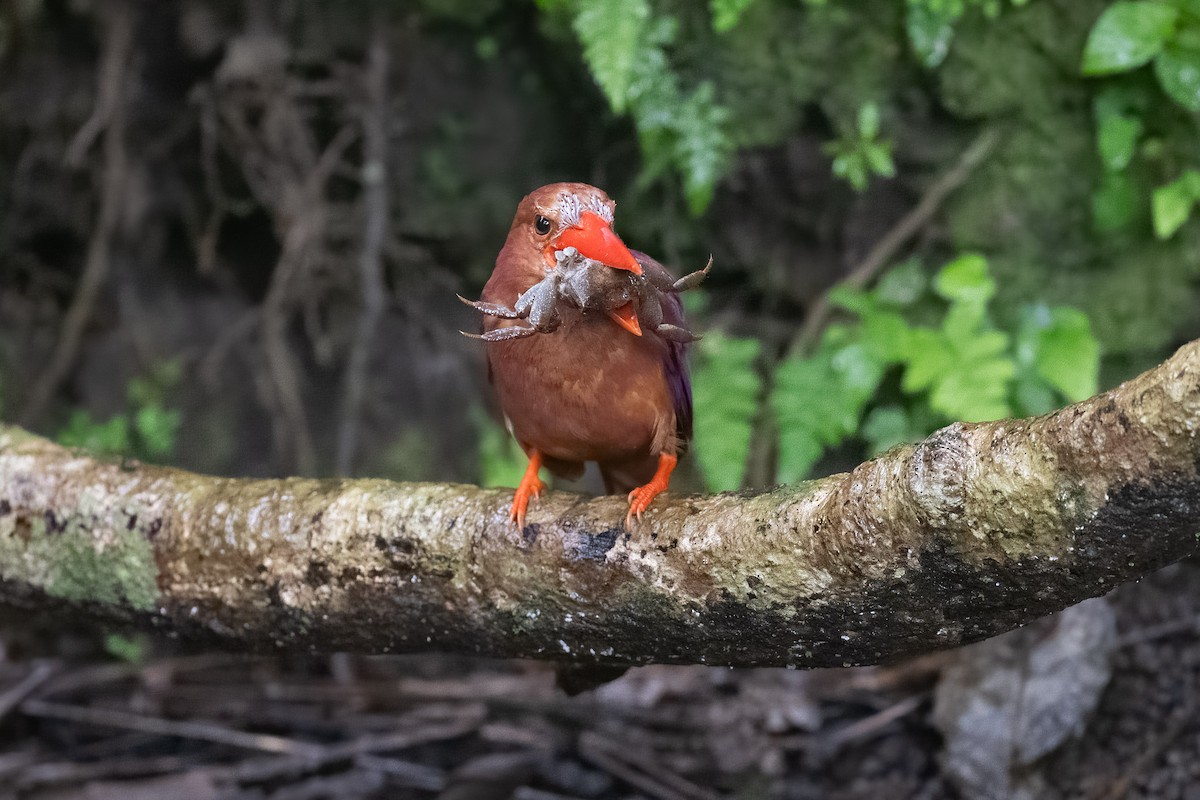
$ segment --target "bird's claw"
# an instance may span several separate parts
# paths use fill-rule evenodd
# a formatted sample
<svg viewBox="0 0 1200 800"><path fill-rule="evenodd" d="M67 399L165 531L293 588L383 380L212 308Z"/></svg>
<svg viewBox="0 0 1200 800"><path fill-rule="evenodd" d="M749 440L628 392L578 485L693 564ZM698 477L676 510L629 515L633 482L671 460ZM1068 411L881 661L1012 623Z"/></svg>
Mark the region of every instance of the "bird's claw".
<svg viewBox="0 0 1200 800"><path fill-rule="evenodd" d="M631 528L635 520L640 523L643 514L651 504L653 500L667 488L665 485L659 485L653 481L651 483L637 488L628 494L629 508L625 521L625 528Z"/></svg>
<svg viewBox="0 0 1200 800"><path fill-rule="evenodd" d="M526 513L531 499L536 500L540 499L541 492L546 489L546 484L538 478L534 482L528 483L523 480L521 485L517 488L510 511L510 521L514 522L518 530L524 529L525 525Z"/></svg>
<svg viewBox="0 0 1200 800"><path fill-rule="evenodd" d="M520 483L515 491L512 505L510 509L510 520L516 523L518 530L524 529L526 513L530 499L540 497L541 492L546 488L546 484L538 478L538 472L542 464L542 457L539 451L532 449L529 453L529 461Z"/></svg>
<svg viewBox="0 0 1200 800"><path fill-rule="evenodd" d="M630 528L635 519L640 522L642 513L648 508L656 497L668 489L670 477L678 461L677 457L673 454L661 453L655 474L648 483L632 490L628 495L629 507L625 522L626 528Z"/></svg>

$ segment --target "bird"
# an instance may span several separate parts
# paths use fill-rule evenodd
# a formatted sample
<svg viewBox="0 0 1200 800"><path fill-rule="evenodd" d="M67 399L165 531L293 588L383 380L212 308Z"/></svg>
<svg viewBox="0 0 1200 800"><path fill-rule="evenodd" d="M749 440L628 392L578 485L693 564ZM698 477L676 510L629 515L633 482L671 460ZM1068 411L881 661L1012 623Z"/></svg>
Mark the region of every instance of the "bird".
<svg viewBox="0 0 1200 800"><path fill-rule="evenodd" d="M586 462L597 462L607 494L626 493L629 505L625 523L628 529L669 486L671 476L692 437L693 407L686 344L642 331L632 304L598 313L564 305L555 333L485 342L488 373L509 430L529 459L508 515L523 530L529 503L546 488L538 473L543 466L557 476L574 479L582 475ZM628 248L613 229L615 203L602 189L583 183L565 182L542 186L521 199L491 276L482 290L481 302L509 306L556 267L557 252L572 246L584 257L639 276L647 269L666 269L648 255ZM662 294L663 322L684 328L684 313L678 294ZM525 323L519 320L484 316L484 333Z"/></svg>

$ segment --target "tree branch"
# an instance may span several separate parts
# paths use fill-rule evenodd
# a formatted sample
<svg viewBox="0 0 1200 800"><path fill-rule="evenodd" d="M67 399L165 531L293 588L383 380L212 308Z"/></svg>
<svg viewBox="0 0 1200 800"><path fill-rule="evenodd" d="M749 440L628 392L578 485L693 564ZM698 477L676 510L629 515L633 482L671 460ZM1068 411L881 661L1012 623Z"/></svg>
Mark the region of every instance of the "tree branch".
<svg viewBox="0 0 1200 800"><path fill-rule="evenodd" d="M179 636L239 648L389 652L443 649L473 653L629 664L652 661L808 667L876 662L981 639L1112 588L1200 549L1200 351L1200 340L1185 346L1164 364L1105 394L1036 420L951 425L917 445L898 448L845 474L765 492L664 498L632 532L621 529L625 500L550 493L520 533L506 523L510 493L461 485L397 484L379 480L222 479L133 463L109 463L74 453L11 427L0 428L0 600L43 609L55 603L94 617L148 623Z"/></svg>

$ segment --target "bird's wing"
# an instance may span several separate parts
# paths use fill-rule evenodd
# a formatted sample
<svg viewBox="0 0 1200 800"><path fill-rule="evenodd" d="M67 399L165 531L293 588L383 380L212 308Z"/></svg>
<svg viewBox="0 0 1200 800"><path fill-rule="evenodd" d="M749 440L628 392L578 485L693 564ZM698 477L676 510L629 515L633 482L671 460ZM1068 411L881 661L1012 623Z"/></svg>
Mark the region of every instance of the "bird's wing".
<svg viewBox="0 0 1200 800"><path fill-rule="evenodd" d="M689 345L662 339L664 345L663 368L672 399L676 420L676 432L679 442L678 455L684 453L693 434L693 406L688 357ZM664 323L686 328L682 301L677 293L660 293ZM664 266L648 255L639 251L632 251L636 259L647 272L654 271L670 274Z"/></svg>

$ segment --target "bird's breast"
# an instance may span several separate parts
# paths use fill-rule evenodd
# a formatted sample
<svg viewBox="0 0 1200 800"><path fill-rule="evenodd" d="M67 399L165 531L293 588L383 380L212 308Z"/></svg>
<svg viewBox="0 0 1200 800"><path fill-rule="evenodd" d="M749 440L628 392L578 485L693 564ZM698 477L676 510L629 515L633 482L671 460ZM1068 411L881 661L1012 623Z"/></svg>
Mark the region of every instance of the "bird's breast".
<svg viewBox="0 0 1200 800"><path fill-rule="evenodd" d="M572 308L563 308L563 325L552 334L538 334L517 340L488 343L488 356L500 402L518 440L556 458L574 461L616 461L660 451L675 429L673 406L663 369L663 343L651 335L637 337L618 327L602 313L585 313Z"/></svg>

